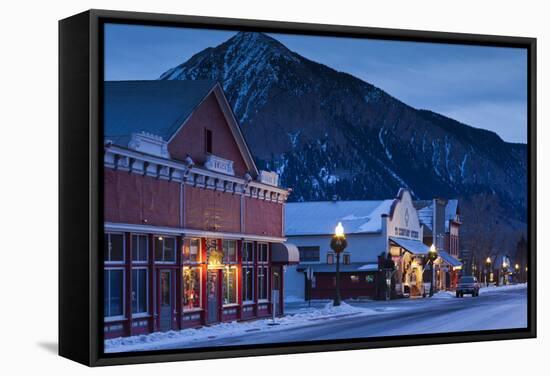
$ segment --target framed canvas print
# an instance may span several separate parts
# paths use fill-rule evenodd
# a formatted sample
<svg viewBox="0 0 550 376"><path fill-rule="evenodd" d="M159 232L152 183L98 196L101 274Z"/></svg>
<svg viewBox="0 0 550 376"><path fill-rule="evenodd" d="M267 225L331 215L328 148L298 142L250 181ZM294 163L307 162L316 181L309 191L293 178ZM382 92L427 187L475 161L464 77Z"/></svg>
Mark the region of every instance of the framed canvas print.
<svg viewBox="0 0 550 376"><path fill-rule="evenodd" d="M524 338L536 336L535 155L536 39L448 33L92 10L60 21L60 197L59 354L87 365L105 365Z"/></svg>

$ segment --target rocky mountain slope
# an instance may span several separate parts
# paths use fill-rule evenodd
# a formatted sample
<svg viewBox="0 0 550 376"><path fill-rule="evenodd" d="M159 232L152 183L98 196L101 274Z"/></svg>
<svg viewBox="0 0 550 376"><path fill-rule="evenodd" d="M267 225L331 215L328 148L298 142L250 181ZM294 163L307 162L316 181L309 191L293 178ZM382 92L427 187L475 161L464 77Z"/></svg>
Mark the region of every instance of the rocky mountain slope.
<svg viewBox="0 0 550 376"><path fill-rule="evenodd" d="M498 206L488 213L498 213L500 223L518 230L526 220L527 145L504 142L496 133L471 127L430 111L414 109L380 89L353 76L307 59L292 51L270 36L260 33L241 32L218 46L206 49L161 75L160 79L175 80L214 79L221 83L239 121L249 145L260 167L276 170L281 174L282 184L293 188L292 200L327 200L336 195L341 199L379 199L393 197L400 187L408 187L416 198L449 197L492 197Z"/></svg>

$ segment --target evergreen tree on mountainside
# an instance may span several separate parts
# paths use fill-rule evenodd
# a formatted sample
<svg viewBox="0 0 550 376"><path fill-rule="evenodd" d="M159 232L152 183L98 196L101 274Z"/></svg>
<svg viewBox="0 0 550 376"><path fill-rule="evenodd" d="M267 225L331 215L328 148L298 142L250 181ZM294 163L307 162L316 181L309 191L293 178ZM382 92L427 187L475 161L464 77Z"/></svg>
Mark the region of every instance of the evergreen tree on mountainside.
<svg viewBox="0 0 550 376"><path fill-rule="evenodd" d="M525 231L527 199L527 145L504 142L496 133L471 127L430 111L414 109L380 89L355 77L302 57L271 37L261 33L241 32L219 45L199 52L186 61L162 74L159 79L178 80L210 79L220 81L258 165L279 172L282 185L293 188L290 201L329 200L336 194L340 199L383 199L394 196L401 187L409 188L415 198L454 197L467 201L491 198L495 203L483 213L480 223L496 219L498 233ZM465 232L482 233L484 227L474 228L465 221Z"/></svg>

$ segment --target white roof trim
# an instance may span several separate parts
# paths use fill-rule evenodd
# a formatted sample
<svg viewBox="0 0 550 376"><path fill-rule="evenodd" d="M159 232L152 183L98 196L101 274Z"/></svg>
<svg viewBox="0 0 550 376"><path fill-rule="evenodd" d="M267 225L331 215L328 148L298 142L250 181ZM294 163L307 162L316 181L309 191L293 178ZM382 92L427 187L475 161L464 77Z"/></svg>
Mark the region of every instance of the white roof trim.
<svg viewBox="0 0 550 376"><path fill-rule="evenodd" d="M132 232L137 233L149 233L162 235L187 236L221 238L238 240L242 239L278 243L282 243L288 239L281 237L274 237L250 234L207 231L191 229L146 225L130 224L122 223L104 222L104 231Z"/></svg>

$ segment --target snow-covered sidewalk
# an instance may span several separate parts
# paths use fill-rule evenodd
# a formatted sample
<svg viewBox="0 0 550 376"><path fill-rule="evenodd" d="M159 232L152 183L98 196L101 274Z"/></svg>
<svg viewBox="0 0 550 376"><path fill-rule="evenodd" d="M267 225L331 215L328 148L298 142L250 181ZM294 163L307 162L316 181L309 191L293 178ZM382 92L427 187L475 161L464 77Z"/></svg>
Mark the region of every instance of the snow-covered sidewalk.
<svg viewBox="0 0 550 376"><path fill-rule="evenodd" d="M480 294L484 294L492 292L500 291L505 290L515 290L527 288L527 283L522 283L518 284L512 284L506 285L494 286L484 287L480 288Z"/></svg>
<svg viewBox="0 0 550 376"><path fill-rule="evenodd" d="M290 328L307 326L317 324L321 320L328 320L351 316L377 315L382 313L368 308L351 306L344 302L338 307L334 307L330 301L322 308L303 309L296 313L278 318L274 321L279 325L273 325L273 319L264 319L242 322L235 321L192 329L186 329L178 331L159 332L143 335L105 340L105 353L136 351L152 350L159 346L174 345L212 339L218 339L242 335L252 332L260 332L286 330Z"/></svg>

